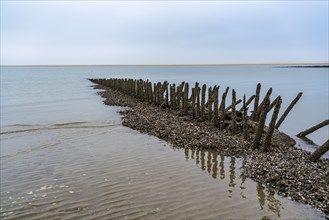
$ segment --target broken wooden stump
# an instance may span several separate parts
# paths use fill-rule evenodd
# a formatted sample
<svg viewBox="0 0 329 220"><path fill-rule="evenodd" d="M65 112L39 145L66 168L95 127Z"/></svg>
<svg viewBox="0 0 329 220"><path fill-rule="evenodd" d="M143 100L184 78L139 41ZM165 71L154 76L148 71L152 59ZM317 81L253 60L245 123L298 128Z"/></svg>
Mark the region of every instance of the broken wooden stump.
<svg viewBox="0 0 329 220"><path fill-rule="evenodd" d="M275 127L277 129L278 129L284 120L291 110L301 97L303 93L301 91L296 97L290 104L285 111L278 121Z"/></svg>
<svg viewBox="0 0 329 220"><path fill-rule="evenodd" d="M266 152L269 148L270 147L273 134L275 127L276 121L278 116L282 101L281 97L279 96L274 109L271 120L269 126L264 142L263 147L264 145L264 149Z"/></svg>
<svg viewBox="0 0 329 220"><path fill-rule="evenodd" d="M260 92L261 88L261 84L259 83L258 82L256 89L254 104L253 115L252 119L255 121L256 121L256 117L255 113L257 112L259 101Z"/></svg>
<svg viewBox="0 0 329 220"><path fill-rule="evenodd" d="M324 121L304 131L299 133L298 135L297 133L297 137L304 137L309 134L312 133L317 130L327 125L329 125L329 119L328 119Z"/></svg>
<svg viewBox="0 0 329 220"><path fill-rule="evenodd" d="M267 112L267 110L269 106L269 99L267 99L264 104L262 108L261 115L260 113L260 118L258 124L258 125L255 136L253 144L253 149L259 148L258 147L260 143L261 139L265 124Z"/></svg>

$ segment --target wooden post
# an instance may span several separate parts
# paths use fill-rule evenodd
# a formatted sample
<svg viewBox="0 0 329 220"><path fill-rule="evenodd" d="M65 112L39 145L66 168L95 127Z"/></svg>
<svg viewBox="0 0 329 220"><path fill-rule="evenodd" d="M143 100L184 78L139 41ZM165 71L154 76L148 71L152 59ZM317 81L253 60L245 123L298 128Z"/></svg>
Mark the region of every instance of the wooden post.
<svg viewBox="0 0 329 220"><path fill-rule="evenodd" d="M160 82L158 82L157 86L158 92L157 90L158 96L158 103L157 103L160 108L163 102L163 91L162 86Z"/></svg>
<svg viewBox="0 0 329 220"><path fill-rule="evenodd" d="M301 97L303 93L301 91L296 97L290 104L283 114L278 121L275 127L277 129L278 129L284 120L291 110Z"/></svg>
<svg viewBox="0 0 329 220"><path fill-rule="evenodd" d="M262 106L264 105L265 101L270 99L270 96L272 92L272 88L270 88L267 92L263 100L259 106L258 107L257 111L255 113L254 111L254 115L256 113L255 119L257 120L255 121L258 121L262 110Z"/></svg>
<svg viewBox="0 0 329 220"><path fill-rule="evenodd" d="M261 140L261 139L265 124L267 112L267 110L269 106L269 99L267 99L262 107L262 109L259 122L258 121L258 126L256 132L253 144L253 149L254 149L258 148L259 144Z"/></svg>
<svg viewBox="0 0 329 220"><path fill-rule="evenodd" d="M236 101L235 106L235 107L243 101L240 99ZM231 105L227 107L226 110L227 111L228 111L234 106L232 105ZM242 108L243 108L243 107L242 106Z"/></svg>
<svg viewBox="0 0 329 220"><path fill-rule="evenodd" d="M173 83L172 88L173 95L172 98L173 99L172 106L173 104L172 109L176 109L176 95L177 97L176 92L176 87L175 83Z"/></svg>
<svg viewBox="0 0 329 220"><path fill-rule="evenodd" d="M220 130L224 130L225 118L225 111L226 113L225 107L226 97L228 93L229 89L229 88L228 86L222 96L222 99L220 107L221 114L220 117Z"/></svg>
<svg viewBox="0 0 329 220"><path fill-rule="evenodd" d="M213 93L214 105L214 118L213 123L214 121L214 126L217 127L219 126L219 111L218 100L219 86L215 86L214 89Z"/></svg>
<svg viewBox="0 0 329 220"><path fill-rule="evenodd" d="M309 134L312 133L317 130L327 125L329 125L329 119L328 119L324 121L304 131L299 133L298 135L297 133L297 137L304 137Z"/></svg>
<svg viewBox="0 0 329 220"><path fill-rule="evenodd" d="M199 84L197 81L195 84L194 91L195 107L195 112L193 113L196 119L197 118L199 117L199 113L198 113L200 110L200 102L198 102L198 99L200 99L199 96L199 91L198 93L199 88Z"/></svg>
<svg viewBox="0 0 329 220"><path fill-rule="evenodd" d="M169 94L168 87L168 83L166 80L164 84L165 96L165 100L166 108L170 107L169 106Z"/></svg>
<svg viewBox="0 0 329 220"><path fill-rule="evenodd" d="M310 160L314 162L316 161L329 150L329 141L328 139L325 143L314 152L311 154L310 159Z"/></svg>
<svg viewBox="0 0 329 220"><path fill-rule="evenodd" d="M182 84L178 86L177 89L177 107L179 111L181 108L181 103L182 93L183 89Z"/></svg>
<svg viewBox="0 0 329 220"><path fill-rule="evenodd" d="M212 92L212 87L209 87L208 90L208 121L211 121L212 117L212 101L213 103L212 99L213 101Z"/></svg>
<svg viewBox="0 0 329 220"><path fill-rule="evenodd" d="M201 97L201 117L203 121L205 118L205 100L206 88L206 84L203 84L202 88Z"/></svg>
<svg viewBox="0 0 329 220"><path fill-rule="evenodd" d="M281 97L279 96L274 109L271 120L269 126L264 142L264 149L266 152L269 148L270 147L271 141L275 127L275 124L278 116L282 101Z"/></svg>
<svg viewBox="0 0 329 220"><path fill-rule="evenodd" d="M154 90L153 95L153 101L154 105L157 105L157 96L158 98L157 91L158 91L156 83L154 83L153 86L153 92Z"/></svg>
<svg viewBox="0 0 329 220"><path fill-rule="evenodd" d="M189 107L188 102L188 97L189 89L189 85L186 81L184 89L184 114L187 115L188 115L188 105Z"/></svg>
<svg viewBox="0 0 329 220"><path fill-rule="evenodd" d="M259 101L260 92L261 88L261 84L259 83L258 82L256 89L255 99L254 104L253 117L252 117L254 121L257 121L256 115L257 116L255 113L257 113L257 112Z"/></svg>
<svg viewBox="0 0 329 220"><path fill-rule="evenodd" d="M236 93L234 89L232 91L232 133L234 136L237 132L236 114Z"/></svg>
<svg viewBox="0 0 329 220"><path fill-rule="evenodd" d="M150 102L148 103L152 104L153 100L153 96L152 87L152 82L149 82L149 90Z"/></svg>
<svg viewBox="0 0 329 220"><path fill-rule="evenodd" d="M191 100L192 110L191 114L192 112L192 118L195 118L196 117L195 112L195 88L192 88Z"/></svg>
<svg viewBox="0 0 329 220"><path fill-rule="evenodd" d="M248 124L247 109L246 97L244 93L243 102L243 115L242 113L243 121L243 132L244 140L248 140L249 139L248 128Z"/></svg>
<svg viewBox="0 0 329 220"><path fill-rule="evenodd" d="M248 106L252 101L255 97L255 95L252 95L248 100L245 105L246 105L246 108L248 108ZM239 111L243 111L244 106L242 106Z"/></svg>
<svg viewBox="0 0 329 220"><path fill-rule="evenodd" d="M280 97L279 95L270 105L268 111L271 111L274 106L276 105L276 103L280 98L282 103L281 95Z"/></svg>

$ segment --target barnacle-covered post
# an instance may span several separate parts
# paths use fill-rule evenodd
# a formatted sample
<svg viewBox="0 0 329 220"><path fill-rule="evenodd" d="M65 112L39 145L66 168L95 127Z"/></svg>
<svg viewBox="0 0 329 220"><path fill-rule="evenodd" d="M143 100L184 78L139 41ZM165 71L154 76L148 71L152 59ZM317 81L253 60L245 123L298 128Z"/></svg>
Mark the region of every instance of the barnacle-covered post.
<svg viewBox="0 0 329 220"><path fill-rule="evenodd" d="M206 88L206 84L203 84L201 94L201 117L203 121L205 117L205 102Z"/></svg>
<svg viewBox="0 0 329 220"><path fill-rule="evenodd" d="M270 88L267 92L262 102L261 103L258 107L257 111L253 113L256 114L256 121L258 121L262 110L262 107L267 99L269 100L270 96L272 92L272 88Z"/></svg>
<svg viewBox="0 0 329 220"><path fill-rule="evenodd" d="M255 97L255 95L252 95L245 104L246 106L247 109L248 107L248 106L252 101ZM243 111L244 105L240 108L239 112L240 111Z"/></svg>
<svg viewBox="0 0 329 220"><path fill-rule="evenodd" d="M249 139L248 128L248 124L247 109L246 96L244 93L243 102L243 115L242 113L243 121L243 132L244 140L248 140Z"/></svg>
<svg viewBox="0 0 329 220"><path fill-rule="evenodd" d="M199 83L197 82L196 81L195 86L194 92L196 105L195 112L195 116L197 119L200 115L200 92Z"/></svg>
<svg viewBox="0 0 329 220"><path fill-rule="evenodd" d="M296 97L290 104L285 111L278 121L275 127L277 129L278 129L284 120L291 110L301 97L303 93L301 91Z"/></svg>
<svg viewBox="0 0 329 220"><path fill-rule="evenodd" d="M155 82L153 85L153 101L154 105L157 105L157 97L158 97L157 93L158 89L157 90L157 85Z"/></svg>
<svg viewBox="0 0 329 220"><path fill-rule="evenodd" d="M215 86L214 89L213 93L214 103L214 118L213 122L215 127L218 127L219 123L219 111L218 100L219 86Z"/></svg>
<svg viewBox="0 0 329 220"><path fill-rule="evenodd" d="M212 117L212 104L213 100L212 93L212 87L209 87L208 90L208 121L211 121Z"/></svg>
<svg viewBox="0 0 329 220"><path fill-rule="evenodd" d="M243 101L240 99L235 102L235 107ZM229 111L231 109L233 105L232 104L226 108L226 111Z"/></svg>
<svg viewBox="0 0 329 220"><path fill-rule="evenodd" d="M222 99L220 107L221 114L220 115L220 130L224 130L225 120L225 113L226 115L225 111L226 113L225 107L226 97L228 93L229 89L229 88L228 86L222 96Z"/></svg>
<svg viewBox="0 0 329 220"><path fill-rule="evenodd" d="M259 144L261 140L261 139L265 124L267 112L269 105L269 99L267 99L262 107L262 109L259 122L258 121L258 126L256 132L253 144L253 149L254 149L258 148Z"/></svg>
<svg viewBox="0 0 329 220"><path fill-rule="evenodd" d="M234 89L232 91L232 133L234 136L237 132L237 128L236 115L236 93Z"/></svg>
<svg viewBox="0 0 329 220"><path fill-rule="evenodd" d="M165 94L165 100L166 108L168 108L169 104L169 94L168 87L168 83L166 80L164 84Z"/></svg>
<svg viewBox="0 0 329 220"><path fill-rule="evenodd" d="M192 110L191 115L192 113L192 118L195 118L196 117L195 112L195 88L192 88L191 100Z"/></svg>
<svg viewBox="0 0 329 220"><path fill-rule="evenodd" d="M186 81L184 91L184 114L187 115L188 115L188 97L189 89L189 85Z"/></svg>
<svg viewBox="0 0 329 220"><path fill-rule="evenodd" d="M261 84L259 83L258 82L256 89L256 91L254 103L254 108L252 118L255 121L257 121L257 115L256 115L258 107L259 101L260 92L261 88Z"/></svg>
<svg viewBox="0 0 329 220"><path fill-rule="evenodd" d="M277 100L272 116L269 126L264 142L264 149L266 152L269 148L271 143L271 141L275 127L275 125L279 112L281 106L282 100L280 96L278 96Z"/></svg>
<svg viewBox="0 0 329 220"><path fill-rule="evenodd" d="M153 100L152 84L152 82L149 82L148 85L149 92L149 96L150 98L149 103L152 104Z"/></svg>

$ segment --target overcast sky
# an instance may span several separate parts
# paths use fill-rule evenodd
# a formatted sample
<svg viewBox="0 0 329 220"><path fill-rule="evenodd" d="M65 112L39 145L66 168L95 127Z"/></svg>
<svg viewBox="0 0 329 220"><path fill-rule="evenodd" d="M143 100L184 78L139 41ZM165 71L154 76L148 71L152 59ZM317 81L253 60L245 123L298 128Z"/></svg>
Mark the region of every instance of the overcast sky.
<svg viewBox="0 0 329 220"><path fill-rule="evenodd" d="M324 1L271 1L264 2L258 1L210 1L206 2L192 1L161 1L157 2L143 1L61 1L57 2L25 1L1 1L1 65L20 64L169 64L242 63L287 62L328 62L328 28L328 0Z"/></svg>

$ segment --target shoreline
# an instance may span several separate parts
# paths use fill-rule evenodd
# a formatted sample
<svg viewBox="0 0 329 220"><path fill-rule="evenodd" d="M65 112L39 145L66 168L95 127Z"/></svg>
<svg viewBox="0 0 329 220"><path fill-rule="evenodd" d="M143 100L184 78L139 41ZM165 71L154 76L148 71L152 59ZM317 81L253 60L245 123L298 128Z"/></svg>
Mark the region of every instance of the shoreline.
<svg viewBox="0 0 329 220"><path fill-rule="evenodd" d="M94 85L95 89L103 89L98 94L105 98L104 104L109 105L129 107L119 112L123 117L123 125L147 134L153 135L170 143L175 147L180 147L193 149L204 148L211 148L222 153L226 156L242 157L246 159L242 171L245 176L250 178L265 185L268 189L288 198L302 203L310 205L321 210L329 217L329 178L325 175L329 168L329 159L321 159L316 162L310 162L308 159L310 153L298 148L284 144L280 144L275 147L271 147L268 153L258 149L251 149L251 141L244 141L241 133L233 136L226 132L213 127L208 121L201 122L179 114L179 110L159 109L157 106L145 103L122 93L100 85Z"/></svg>

